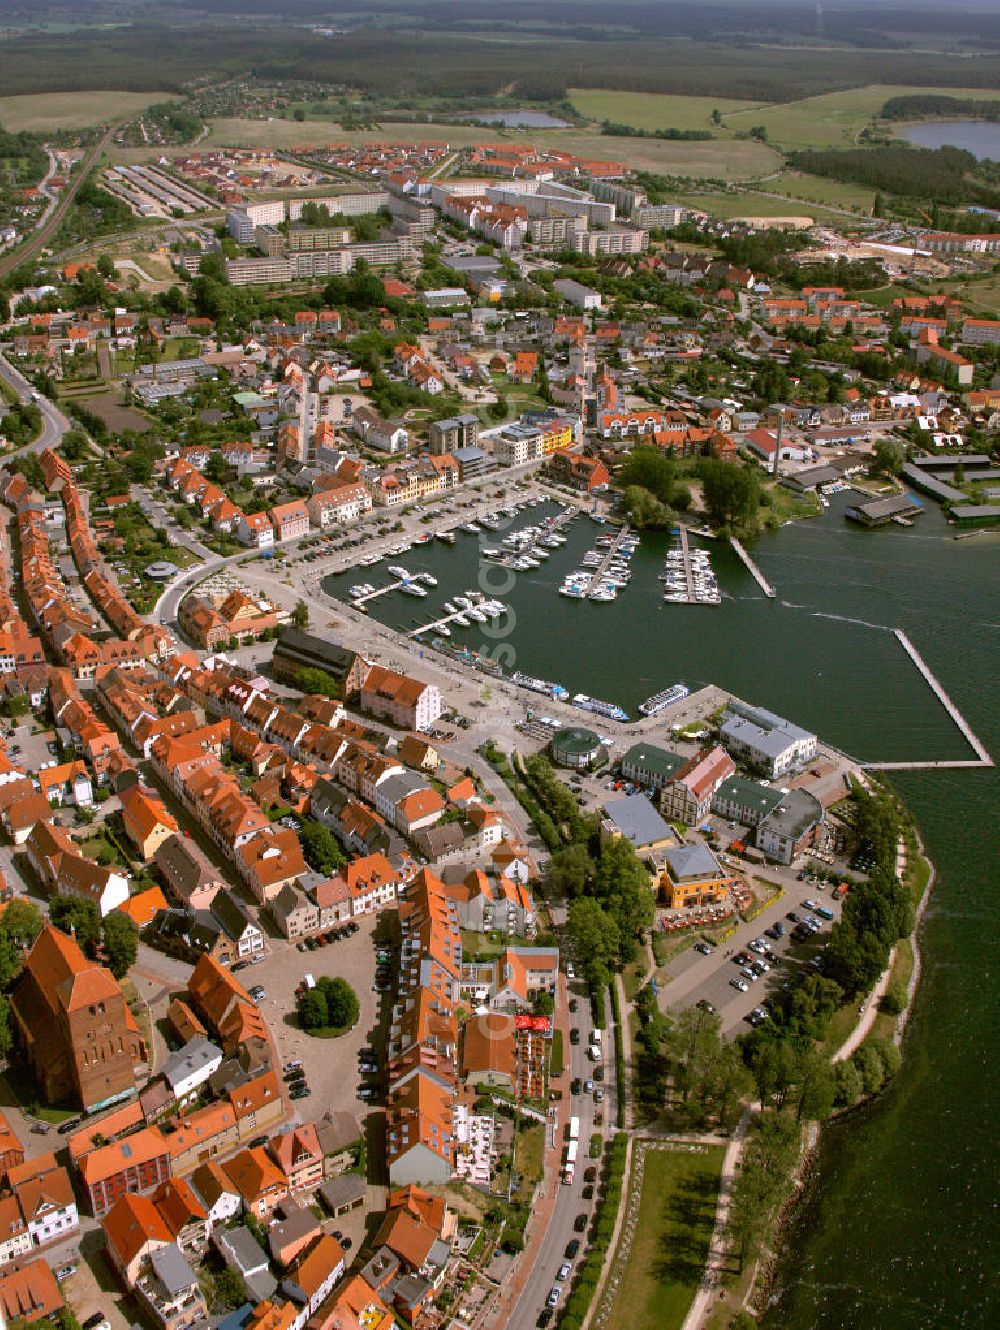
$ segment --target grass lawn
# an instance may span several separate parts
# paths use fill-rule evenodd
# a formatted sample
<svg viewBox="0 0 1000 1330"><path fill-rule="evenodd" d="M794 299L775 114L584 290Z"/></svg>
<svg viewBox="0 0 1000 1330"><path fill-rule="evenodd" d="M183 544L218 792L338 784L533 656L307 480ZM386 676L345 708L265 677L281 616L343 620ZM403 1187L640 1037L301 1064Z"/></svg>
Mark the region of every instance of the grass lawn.
<svg viewBox="0 0 1000 1330"><path fill-rule="evenodd" d="M829 1057L840 1048L853 1030L859 1018L856 1002L844 1004L832 1016L823 1041L823 1050Z"/></svg>
<svg viewBox="0 0 1000 1330"><path fill-rule="evenodd" d="M420 123L390 123L374 131L345 131L332 122L281 120L265 121L222 118L212 121L202 150L220 146L253 146L301 149L344 143L442 141L456 148L507 138L512 142L530 142L540 146L557 147L589 159L624 161L640 170L706 179L753 179L781 166L777 154L763 143L728 139L704 142L672 142L664 140L617 138L579 130L486 130L473 126Z"/></svg>
<svg viewBox="0 0 1000 1330"><path fill-rule="evenodd" d="M502 948L500 944L486 935L470 930L462 929L461 934L463 956L472 960L479 960L492 959L500 955Z"/></svg>
<svg viewBox="0 0 1000 1330"><path fill-rule="evenodd" d="M789 170L767 184L767 189L776 193L787 194L790 198L852 210L859 209L868 215L873 207L875 194L874 190L855 184Z"/></svg>
<svg viewBox="0 0 1000 1330"><path fill-rule="evenodd" d="M619 1293L606 1326L611 1330L673 1330L681 1325L701 1279L713 1229L724 1146L709 1146L701 1153L655 1149L646 1151L642 1192L638 1221Z"/></svg>
<svg viewBox="0 0 1000 1330"><path fill-rule="evenodd" d="M595 121L608 120L646 130L666 129L691 130L708 130L717 134L729 135L726 128L713 126L710 118L713 110L719 110L722 115L751 108L758 103L732 99L580 88L568 90L569 99L579 114Z"/></svg>
<svg viewBox="0 0 1000 1330"><path fill-rule="evenodd" d="M822 511L819 501L814 495L799 495L780 484L766 487L771 499L771 508L762 510L765 516L770 513L775 515L781 522L819 515Z"/></svg>
<svg viewBox="0 0 1000 1330"><path fill-rule="evenodd" d="M901 285L891 284L882 287L859 291L855 292L856 297L881 309L887 309L895 299L915 295L913 291Z"/></svg>
<svg viewBox="0 0 1000 1330"><path fill-rule="evenodd" d="M879 113L885 101L891 97L935 91L927 88L890 85L871 85L840 92L829 93L788 103L724 113L724 122L729 129L736 130L761 125L766 128L769 139L783 149L838 147L854 146L858 132ZM999 95L983 90L949 88L937 90L957 98L966 96L980 98Z"/></svg>
<svg viewBox="0 0 1000 1330"><path fill-rule="evenodd" d="M749 189L736 192L680 193L672 196L672 202L722 218L747 217L809 217L816 221L844 222L842 214L833 212L819 204L795 199L765 195Z"/></svg>
<svg viewBox="0 0 1000 1330"><path fill-rule="evenodd" d="M1000 275L994 274L981 281L948 285L936 289L945 289L977 311L993 318L1000 317Z"/></svg>
<svg viewBox="0 0 1000 1330"><path fill-rule="evenodd" d="M151 104L165 100L171 94L163 92L80 91L69 93L50 93L0 97L0 123L10 132L25 130L44 133L52 130L84 128L131 116Z"/></svg>
<svg viewBox="0 0 1000 1330"><path fill-rule="evenodd" d="M632 1002L639 990L646 968L645 958L641 963L627 966L622 977L626 1000Z"/></svg>
<svg viewBox="0 0 1000 1330"><path fill-rule="evenodd" d="M114 841L103 825L93 830L86 838L80 841L81 851L89 858L95 860L103 853L110 866L118 866L128 870L131 862Z"/></svg>
<svg viewBox="0 0 1000 1330"><path fill-rule="evenodd" d="M899 941L890 977L890 987L906 991L913 973L914 963L914 952L909 938ZM876 1017L868 1037L869 1040L890 1040L895 1030L897 1020L897 1016L881 1012Z"/></svg>
<svg viewBox="0 0 1000 1330"><path fill-rule="evenodd" d="M545 1145L545 1126L524 1118L526 1125L518 1132L516 1145L515 1168L521 1179L520 1185L513 1199L526 1202L530 1199L536 1182L542 1177Z"/></svg>
<svg viewBox="0 0 1000 1330"><path fill-rule="evenodd" d="M562 1030L554 1029L550 1057L550 1076L558 1076L562 1074L564 1063Z"/></svg>

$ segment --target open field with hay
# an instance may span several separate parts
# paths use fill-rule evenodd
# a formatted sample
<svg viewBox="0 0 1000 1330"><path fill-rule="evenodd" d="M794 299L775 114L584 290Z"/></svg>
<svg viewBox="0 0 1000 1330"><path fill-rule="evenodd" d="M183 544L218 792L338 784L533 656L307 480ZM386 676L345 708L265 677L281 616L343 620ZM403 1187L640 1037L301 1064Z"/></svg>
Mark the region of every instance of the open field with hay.
<svg viewBox="0 0 1000 1330"><path fill-rule="evenodd" d="M782 149L851 147L855 144L858 134L880 111L890 97L928 93L936 93L956 97L1000 98L1000 94L981 89L935 88L875 84L842 92L830 93L784 104L777 104L724 114L724 122L731 131L762 125L766 129L769 140Z"/></svg>
<svg viewBox="0 0 1000 1330"><path fill-rule="evenodd" d="M28 131L43 133L64 129L81 129L108 123L131 116L149 105L169 98L172 94L160 92L139 93L119 91L84 91L68 93L49 93L0 97L0 125L11 132Z"/></svg>
<svg viewBox="0 0 1000 1330"><path fill-rule="evenodd" d="M599 122L606 119L650 131L659 129L704 130L722 134L729 132L724 126L717 128L711 122L712 110L718 110L722 116L750 109L758 103L734 99L647 93L601 89L573 88L568 91L568 98L580 115Z"/></svg>

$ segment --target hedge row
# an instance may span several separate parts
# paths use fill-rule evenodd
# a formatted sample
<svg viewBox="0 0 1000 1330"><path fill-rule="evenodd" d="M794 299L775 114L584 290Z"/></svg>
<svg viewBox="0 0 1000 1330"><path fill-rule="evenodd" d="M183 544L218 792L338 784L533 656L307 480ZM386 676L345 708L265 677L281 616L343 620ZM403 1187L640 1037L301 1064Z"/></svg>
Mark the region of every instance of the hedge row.
<svg viewBox="0 0 1000 1330"><path fill-rule="evenodd" d="M559 1320L560 1330L579 1330L595 1296L605 1258L613 1236L621 1200L626 1158L627 1138L626 1133L618 1131L605 1155L600 1195L596 1206L586 1255L579 1268Z"/></svg>
<svg viewBox="0 0 1000 1330"><path fill-rule="evenodd" d="M622 1034L622 1015L620 1007L617 981L613 980L609 986L615 1029L615 1063L616 1087L619 1122L624 1122L625 1113L626 1078Z"/></svg>

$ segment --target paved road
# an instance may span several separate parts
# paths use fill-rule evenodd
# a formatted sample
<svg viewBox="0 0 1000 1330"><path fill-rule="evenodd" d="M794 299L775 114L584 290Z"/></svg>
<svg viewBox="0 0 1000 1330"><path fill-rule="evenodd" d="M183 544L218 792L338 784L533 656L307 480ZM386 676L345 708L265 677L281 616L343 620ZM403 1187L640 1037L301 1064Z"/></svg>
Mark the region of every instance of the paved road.
<svg viewBox="0 0 1000 1330"><path fill-rule="evenodd" d="M582 1259L586 1244L586 1233L575 1232L574 1222L580 1213L592 1218L594 1202L583 1200L584 1172L593 1162L588 1155L590 1137L595 1128L594 1120L595 1106L593 1094L582 1094L571 1097L567 1116L580 1117L580 1151L573 1183L559 1185L540 1257L531 1268L525 1287L507 1323L511 1330L527 1330L534 1326L554 1284L557 1271L565 1259L566 1246L572 1239L579 1239L581 1246L574 1265ZM577 1012L569 1014L570 1027L580 1031L580 1042L576 1046L569 1042L564 1049L564 1061L567 1054L570 1074L584 1081L594 1073L594 1065L586 1055L591 1025L590 1003L582 993L582 987L577 997ZM606 1131L608 1122L613 1119L613 1103L609 1102L609 1095L613 1088L613 1060L607 1060L603 1085L606 1097L603 1106L605 1125L599 1130ZM565 1153L564 1142L559 1142L561 1153Z"/></svg>
<svg viewBox="0 0 1000 1330"><path fill-rule="evenodd" d="M16 451L5 455L5 460L28 453L56 447L64 435L71 427L71 423L55 405L45 397L41 397L35 403L40 409L43 420L43 426L39 437L30 444ZM4 358L0 355L0 377L12 388L16 391L23 402L32 402L34 390L30 382Z"/></svg>

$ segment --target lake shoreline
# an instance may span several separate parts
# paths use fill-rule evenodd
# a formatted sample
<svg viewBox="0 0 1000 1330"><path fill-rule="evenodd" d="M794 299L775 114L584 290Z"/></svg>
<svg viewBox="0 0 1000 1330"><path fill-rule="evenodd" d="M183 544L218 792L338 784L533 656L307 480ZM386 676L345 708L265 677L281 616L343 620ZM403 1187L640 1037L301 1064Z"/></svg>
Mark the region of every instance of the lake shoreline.
<svg viewBox="0 0 1000 1330"><path fill-rule="evenodd" d="M754 1305L758 1316L765 1317L771 1302L779 1271L789 1254L790 1237L798 1211L820 1176L819 1154L824 1132L833 1123L846 1123L883 1097L903 1073L902 1069L874 1093L862 1096L857 1102L840 1110L821 1122L806 1123L803 1128L803 1143L799 1161L789 1178L787 1191L769 1235L763 1242L759 1268L744 1299L744 1305ZM906 1003L898 1016L892 1037L893 1044L900 1048L912 1013L922 969L919 936L924 916L937 877L935 863L928 857L918 826L911 824L917 840L918 854L928 866L928 879L915 910L913 927L906 939L913 950L914 965L907 988ZM887 969L872 988L873 993L893 966L891 958ZM855 1030L864 1023L864 1015L860 1014ZM863 1001L866 1007L871 995Z"/></svg>

